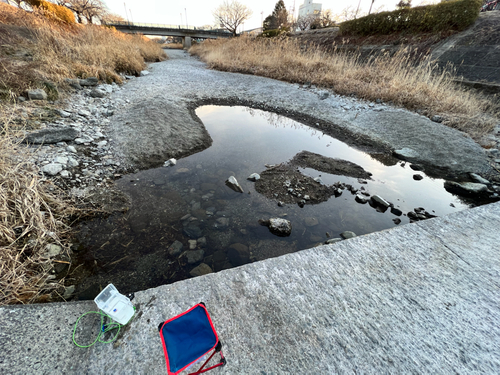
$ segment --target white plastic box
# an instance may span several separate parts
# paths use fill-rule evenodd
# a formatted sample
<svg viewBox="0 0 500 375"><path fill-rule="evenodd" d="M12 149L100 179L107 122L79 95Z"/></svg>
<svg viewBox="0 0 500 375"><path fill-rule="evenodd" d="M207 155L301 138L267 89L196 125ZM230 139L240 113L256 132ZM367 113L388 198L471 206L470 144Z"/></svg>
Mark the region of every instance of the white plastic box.
<svg viewBox="0 0 500 375"><path fill-rule="evenodd" d="M128 323L134 314L134 308L129 298L119 293L112 283L105 287L94 300L100 310L101 310L115 321L123 325Z"/></svg>

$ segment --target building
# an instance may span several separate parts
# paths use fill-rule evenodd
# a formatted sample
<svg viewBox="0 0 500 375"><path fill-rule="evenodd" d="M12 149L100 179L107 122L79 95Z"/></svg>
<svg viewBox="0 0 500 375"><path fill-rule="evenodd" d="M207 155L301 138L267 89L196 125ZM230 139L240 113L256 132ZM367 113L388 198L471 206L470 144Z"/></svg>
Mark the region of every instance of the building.
<svg viewBox="0 0 500 375"><path fill-rule="evenodd" d="M299 17L303 17L309 15L318 15L321 13L322 5L321 3L313 3L313 0L304 0L304 4L300 5L299 10Z"/></svg>

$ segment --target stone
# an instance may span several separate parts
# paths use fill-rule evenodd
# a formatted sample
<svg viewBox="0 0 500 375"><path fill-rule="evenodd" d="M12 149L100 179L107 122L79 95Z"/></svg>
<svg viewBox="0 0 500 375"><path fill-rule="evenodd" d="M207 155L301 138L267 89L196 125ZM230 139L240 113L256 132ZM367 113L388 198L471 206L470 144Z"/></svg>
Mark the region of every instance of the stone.
<svg viewBox="0 0 500 375"><path fill-rule="evenodd" d="M196 249L197 245L197 240L188 240L189 245L189 249L192 250Z"/></svg>
<svg viewBox="0 0 500 375"><path fill-rule="evenodd" d="M331 95L327 92L321 92L320 94L319 92L319 96L318 94L320 100L324 100L326 99Z"/></svg>
<svg viewBox="0 0 500 375"><path fill-rule="evenodd" d="M446 190L452 193L455 193L459 195L475 195L488 192L488 188L487 185L479 183L463 182L458 183L458 182L449 181L445 181L444 186Z"/></svg>
<svg viewBox="0 0 500 375"><path fill-rule="evenodd" d="M350 231L345 231L341 233L340 232L340 236L344 239L348 239L353 238L357 236L354 232Z"/></svg>
<svg viewBox="0 0 500 375"><path fill-rule="evenodd" d="M63 253L63 247L62 247L59 245L51 243L51 244L46 245L45 250L44 254L43 252L43 257L49 259L49 258L53 258Z"/></svg>
<svg viewBox="0 0 500 375"><path fill-rule="evenodd" d="M104 98L106 96L106 92L98 88L96 88L92 90L89 95L94 98Z"/></svg>
<svg viewBox="0 0 500 375"><path fill-rule="evenodd" d="M179 241L177 240L173 243L172 243L168 249L168 253L173 256L180 254L183 248L183 244Z"/></svg>
<svg viewBox="0 0 500 375"><path fill-rule="evenodd" d="M249 262L250 257L250 253L248 248L247 246L240 243L231 244L228 250L227 256L230 262L233 266L239 266Z"/></svg>
<svg viewBox="0 0 500 375"><path fill-rule="evenodd" d="M73 146L67 146L66 151L72 153L76 154L77 152L76 148Z"/></svg>
<svg viewBox="0 0 500 375"><path fill-rule="evenodd" d="M144 70L140 72L140 75L141 77L146 76L150 74L150 72L146 70Z"/></svg>
<svg viewBox="0 0 500 375"><path fill-rule="evenodd" d="M137 77L130 75L125 75L125 77L127 80L131 80Z"/></svg>
<svg viewBox="0 0 500 375"><path fill-rule="evenodd" d="M98 83L98 79L95 77L90 77L86 79L81 79L79 80L79 84L82 86L96 86Z"/></svg>
<svg viewBox="0 0 500 375"><path fill-rule="evenodd" d="M71 173L70 172L66 170L62 170L60 173L60 176L64 178L69 178L71 177Z"/></svg>
<svg viewBox="0 0 500 375"><path fill-rule="evenodd" d="M189 250L191 251L187 251L185 254L188 264L192 264L200 262L202 259L203 261L204 254L204 250Z"/></svg>
<svg viewBox="0 0 500 375"><path fill-rule="evenodd" d="M106 140L102 140L104 141L101 141L96 144L98 148L101 148L107 145L108 142Z"/></svg>
<svg viewBox="0 0 500 375"><path fill-rule="evenodd" d="M47 98L47 93L42 89L35 89L33 90L28 90L28 92L27 92L29 100L46 100Z"/></svg>
<svg viewBox="0 0 500 375"><path fill-rule="evenodd" d="M319 223L318 219L314 217L307 217L305 218L304 219L304 225L307 227L312 227L318 225Z"/></svg>
<svg viewBox="0 0 500 375"><path fill-rule="evenodd" d="M71 115L72 114L68 112L63 110L58 110L59 113L61 117L66 118L70 117Z"/></svg>
<svg viewBox="0 0 500 375"><path fill-rule="evenodd" d="M226 228L229 224L229 218L223 217L219 217L221 218L216 219L216 223L217 227L223 229L221 228Z"/></svg>
<svg viewBox="0 0 500 375"><path fill-rule="evenodd" d="M469 175L476 183L485 184L489 184L490 182L490 181L482 177L475 173L469 173Z"/></svg>
<svg viewBox="0 0 500 375"><path fill-rule="evenodd" d="M393 152L395 156L400 158L404 160L408 158L415 158L419 156L417 152L414 150L410 148L401 148L403 149L396 150Z"/></svg>
<svg viewBox="0 0 500 375"><path fill-rule="evenodd" d="M272 218L268 220L259 220L260 224L268 227L271 233L272 233L278 236L283 237L290 236L290 235L292 231L292 227L291 222L285 219L279 218Z"/></svg>
<svg viewBox="0 0 500 375"><path fill-rule="evenodd" d="M201 237L197 239L197 242L198 246L202 247L206 247L207 246L207 242L206 237Z"/></svg>
<svg viewBox="0 0 500 375"><path fill-rule="evenodd" d="M90 143L94 141L94 139L87 136L83 137L74 139L74 142L78 145L88 143Z"/></svg>
<svg viewBox="0 0 500 375"><path fill-rule="evenodd" d="M396 225L399 225L401 223L401 219L397 218L394 218L393 221Z"/></svg>
<svg viewBox="0 0 500 375"><path fill-rule="evenodd" d="M252 173L247 179L254 182L260 179L260 175L257 173Z"/></svg>
<svg viewBox="0 0 500 375"><path fill-rule="evenodd" d="M355 200L357 202L362 204L366 204L369 200L370 198L360 193L356 195Z"/></svg>
<svg viewBox="0 0 500 375"><path fill-rule="evenodd" d="M80 80L76 79L68 79L64 80L69 84L69 86L75 89L80 90L82 89L82 86L80 84Z"/></svg>
<svg viewBox="0 0 500 375"><path fill-rule="evenodd" d="M50 163L46 165L44 165L41 169L41 171L45 174L52 176L54 176L56 175L63 170L63 166L60 164L54 163Z"/></svg>
<svg viewBox="0 0 500 375"><path fill-rule="evenodd" d="M431 121L439 123L442 123L443 119L442 117L438 115L435 115L431 117Z"/></svg>
<svg viewBox="0 0 500 375"><path fill-rule="evenodd" d="M68 157L62 156L56 156L58 157L54 158L53 162L56 163L60 164L65 165L68 163Z"/></svg>
<svg viewBox="0 0 500 375"><path fill-rule="evenodd" d="M234 176L230 176L225 182L226 185L233 190L237 192L242 193L244 192L242 188Z"/></svg>
<svg viewBox="0 0 500 375"><path fill-rule="evenodd" d="M342 241L342 239L340 238L333 238L331 239L327 239L329 240L325 241L325 244L332 244L336 243L340 241Z"/></svg>
<svg viewBox="0 0 500 375"><path fill-rule="evenodd" d="M371 198L371 199L374 203L375 204L382 207L386 209L389 207L390 207L390 203L378 195L373 195Z"/></svg>
<svg viewBox="0 0 500 375"><path fill-rule="evenodd" d="M78 111L78 115L85 117L91 117L92 115L89 111L85 110L84 111L83 109Z"/></svg>
<svg viewBox="0 0 500 375"><path fill-rule="evenodd" d="M391 210L390 210L393 215L400 216L402 215L402 211L400 209L393 207L391 207Z"/></svg>
<svg viewBox="0 0 500 375"><path fill-rule="evenodd" d="M177 162L177 160L173 158L170 159L164 162L164 167L175 166Z"/></svg>
<svg viewBox="0 0 500 375"><path fill-rule="evenodd" d="M190 271L190 275L194 277L202 276L213 272L211 268L207 264L203 263L201 263L201 264L194 268Z"/></svg>
<svg viewBox="0 0 500 375"><path fill-rule="evenodd" d="M202 230L197 225L193 223L189 223L188 225L184 227L184 232L186 235L192 239L194 239L198 238L202 236Z"/></svg>
<svg viewBox="0 0 500 375"><path fill-rule="evenodd" d="M418 174L414 174L413 176L413 180L418 181L422 180L424 177L422 175Z"/></svg>
<svg viewBox="0 0 500 375"><path fill-rule="evenodd" d="M63 298L66 300L70 298L74 293L76 289L76 286L74 285L70 285L72 286L65 287L64 293L63 294Z"/></svg>
<svg viewBox="0 0 500 375"><path fill-rule="evenodd" d="M79 136L79 132L73 128L67 127L69 128L49 128L40 130L29 134L24 138L23 142L30 144L54 144L65 141L72 141Z"/></svg>

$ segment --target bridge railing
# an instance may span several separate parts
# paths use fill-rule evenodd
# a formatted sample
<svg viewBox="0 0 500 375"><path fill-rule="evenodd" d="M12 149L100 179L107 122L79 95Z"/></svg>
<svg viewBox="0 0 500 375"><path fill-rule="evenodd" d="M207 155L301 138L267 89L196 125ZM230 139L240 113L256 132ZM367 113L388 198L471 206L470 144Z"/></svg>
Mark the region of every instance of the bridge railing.
<svg viewBox="0 0 500 375"><path fill-rule="evenodd" d="M148 23L142 23L122 21L116 21L105 24L108 26L119 26L140 27L166 29L190 30L204 31L208 31L222 33L229 33L228 31L223 29L217 28L201 28L193 26L179 25L160 24Z"/></svg>

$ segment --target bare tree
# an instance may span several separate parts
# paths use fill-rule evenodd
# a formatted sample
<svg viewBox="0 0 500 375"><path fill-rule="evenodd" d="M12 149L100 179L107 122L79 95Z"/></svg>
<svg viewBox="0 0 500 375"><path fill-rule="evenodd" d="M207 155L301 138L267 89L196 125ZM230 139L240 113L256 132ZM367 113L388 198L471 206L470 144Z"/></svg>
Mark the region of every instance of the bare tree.
<svg viewBox="0 0 500 375"><path fill-rule="evenodd" d="M317 15L312 14L308 14L308 15L298 17L296 23L296 27L303 31L309 29L310 27L316 19Z"/></svg>
<svg viewBox="0 0 500 375"><path fill-rule="evenodd" d="M240 3L236 0L225 0L213 13L217 24L229 31L235 36L238 27L246 20L252 15L252 11L244 5Z"/></svg>
<svg viewBox="0 0 500 375"><path fill-rule="evenodd" d="M108 13L106 6L102 0L56 0L57 3L64 6L68 8L76 14L79 23L83 23L85 22L91 24L97 20L101 23Z"/></svg>

